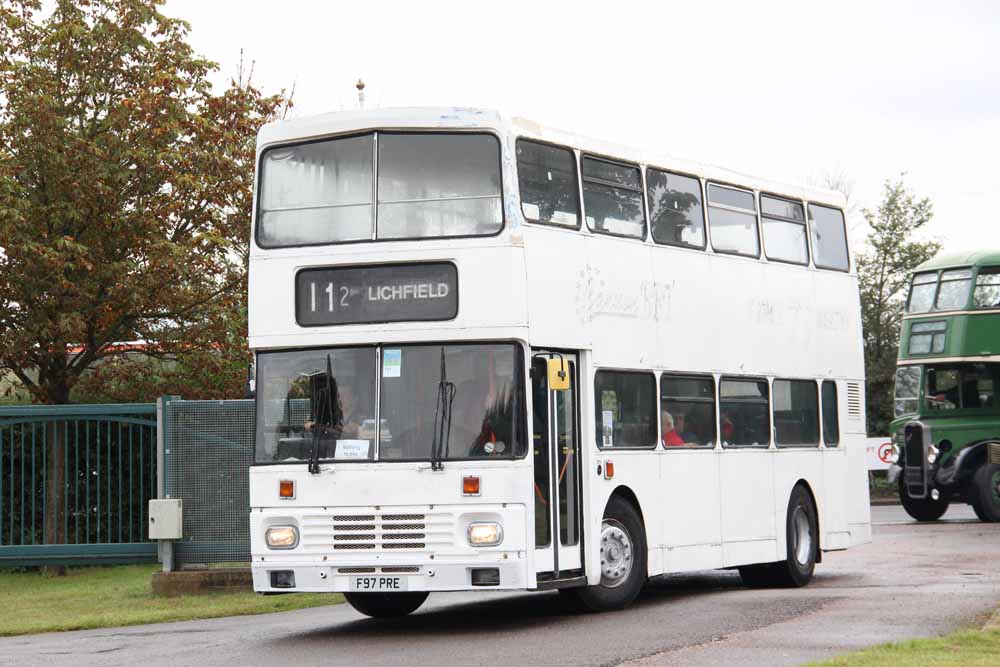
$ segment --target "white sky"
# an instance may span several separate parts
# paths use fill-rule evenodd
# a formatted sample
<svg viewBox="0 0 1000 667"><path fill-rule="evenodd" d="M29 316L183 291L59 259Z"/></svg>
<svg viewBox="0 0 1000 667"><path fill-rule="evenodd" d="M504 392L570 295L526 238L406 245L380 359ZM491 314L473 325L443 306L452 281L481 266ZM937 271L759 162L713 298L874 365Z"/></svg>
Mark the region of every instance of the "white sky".
<svg viewBox="0 0 1000 667"><path fill-rule="evenodd" d="M456 105L494 107L557 127L794 183L805 182L827 172L844 172L854 184L853 199L863 207L877 207L884 182L904 172L910 189L933 200L936 215L927 232L951 250L1000 245L1000 4L990 0L898 2L866 1L722 2L695 0L668 2L434 2L267 0L168 0L164 12L192 24L191 42L199 53L221 64L219 84L235 73L241 47L255 64L254 82L269 92L295 85L295 116L356 107L355 80L365 79L368 106ZM852 238L856 246L865 230L857 228Z"/></svg>

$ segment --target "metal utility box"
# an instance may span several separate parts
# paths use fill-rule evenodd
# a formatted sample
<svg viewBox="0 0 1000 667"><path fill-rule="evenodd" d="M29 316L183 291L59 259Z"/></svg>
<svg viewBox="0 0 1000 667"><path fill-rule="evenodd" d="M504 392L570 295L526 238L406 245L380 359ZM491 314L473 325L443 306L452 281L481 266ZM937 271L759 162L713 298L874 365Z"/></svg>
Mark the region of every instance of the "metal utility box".
<svg viewBox="0 0 1000 667"><path fill-rule="evenodd" d="M150 499L149 504L148 518L149 540L179 540L182 536L182 521L183 505L181 499Z"/></svg>

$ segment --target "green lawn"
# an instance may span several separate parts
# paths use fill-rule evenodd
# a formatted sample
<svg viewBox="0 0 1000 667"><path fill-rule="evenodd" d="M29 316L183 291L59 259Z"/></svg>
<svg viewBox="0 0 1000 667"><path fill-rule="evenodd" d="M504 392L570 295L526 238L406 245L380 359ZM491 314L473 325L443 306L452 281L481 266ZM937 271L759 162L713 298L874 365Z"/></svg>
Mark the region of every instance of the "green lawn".
<svg viewBox="0 0 1000 667"><path fill-rule="evenodd" d="M995 626L985 630L963 630L938 638L912 640L881 645L839 657L832 660L815 664L822 667L843 666L860 667L889 665L902 667L973 666L995 666L1000 664L1000 627Z"/></svg>
<svg viewBox="0 0 1000 667"><path fill-rule="evenodd" d="M66 576L52 576L35 572L0 571L0 636L57 631L131 625L283 611L338 603L343 601L342 596L331 594L299 594L264 596L251 592L221 593L164 598L151 594L151 575L160 566L150 565L70 568Z"/></svg>

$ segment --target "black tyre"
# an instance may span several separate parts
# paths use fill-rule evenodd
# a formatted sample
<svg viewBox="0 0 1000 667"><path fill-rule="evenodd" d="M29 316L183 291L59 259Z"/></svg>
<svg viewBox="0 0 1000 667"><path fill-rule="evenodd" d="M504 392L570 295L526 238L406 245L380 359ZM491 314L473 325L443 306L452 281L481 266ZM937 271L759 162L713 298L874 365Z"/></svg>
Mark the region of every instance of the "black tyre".
<svg viewBox="0 0 1000 667"><path fill-rule="evenodd" d="M408 615L420 607L430 594L426 592L409 592L405 593L344 593L347 602L359 612L374 618L393 618Z"/></svg>
<svg viewBox="0 0 1000 667"><path fill-rule="evenodd" d="M804 486L798 485L792 491L786 515L786 559L775 563L761 564L740 567L739 571L746 586L757 588L766 587L800 587L805 585L811 580L818 555L819 541L817 510L811 496Z"/></svg>
<svg viewBox="0 0 1000 667"><path fill-rule="evenodd" d="M905 511L915 520L925 522L938 520L947 511L949 504L948 498L943 495L936 501L929 497L922 499L913 498L909 496L905 483L900 478L899 485L899 495L901 503Z"/></svg>
<svg viewBox="0 0 1000 667"><path fill-rule="evenodd" d="M613 496L607 506L602 524L601 541L601 582L594 586L570 589L565 594L574 597L585 610L598 612L622 609L635 600L647 580L647 547L644 527L637 511L631 503L618 496Z"/></svg>
<svg viewBox="0 0 1000 667"><path fill-rule="evenodd" d="M978 518L984 522L1000 522L1000 465L985 463L977 470L972 479L969 491L970 502Z"/></svg>

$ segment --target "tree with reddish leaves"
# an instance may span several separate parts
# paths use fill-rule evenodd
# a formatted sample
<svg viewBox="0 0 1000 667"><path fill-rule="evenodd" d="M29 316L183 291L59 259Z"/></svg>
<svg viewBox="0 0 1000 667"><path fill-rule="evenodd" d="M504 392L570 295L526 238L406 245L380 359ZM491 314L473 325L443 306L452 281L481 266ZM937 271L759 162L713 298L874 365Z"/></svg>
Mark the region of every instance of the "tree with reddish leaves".
<svg viewBox="0 0 1000 667"><path fill-rule="evenodd" d="M187 42L188 24L159 13L162 0L59 0L46 10L39 0L6 0L0 8L0 370L13 373L38 403L59 404L84 395L108 400L143 399L164 391L193 397L220 398L241 395L246 365L246 272L250 226L255 135L260 125L286 112L291 102L285 95L263 95L242 72L221 95L214 92L208 78L216 66L195 54ZM64 475L59 435L53 429L46 506L59 512ZM62 521L46 516L46 543L60 542ZM120 342L143 342L125 353Z"/></svg>

